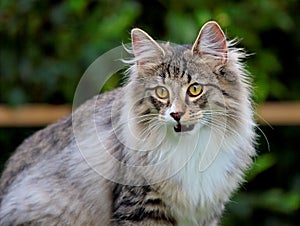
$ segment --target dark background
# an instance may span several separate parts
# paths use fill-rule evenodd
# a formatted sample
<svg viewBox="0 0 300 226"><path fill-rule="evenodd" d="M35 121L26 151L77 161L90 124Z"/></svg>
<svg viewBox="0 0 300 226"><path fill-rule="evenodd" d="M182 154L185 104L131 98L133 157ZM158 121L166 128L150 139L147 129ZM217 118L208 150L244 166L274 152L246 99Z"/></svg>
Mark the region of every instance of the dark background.
<svg viewBox="0 0 300 226"><path fill-rule="evenodd" d="M71 104L77 84L87 67L100 55L113 48L130 41L130 30L135 27L142 28L157 40L168 40L175 43L193 43L202 25L209 20L217 20L229 38L238 37L240 41L238 46L246 49L250 55L247 60L247 69L252 73L255 86L254 101L259 104L268 101L300 101L300 78L299 74L300 50L300 31L298 27L300 23L299 1L295 0L220 0L198 1L194 0L176 1L125 1L119 0L111 1L71 0L60 1L40 0L1 0L0 5L0 104L18 106L27 103ZM253 168L247 175L248 181L234 197L229 205L223 219L223 225L236 225L281 226L300 225L298 214L300 205L300 192L299 149L300 127L295 126L260 126L258 132L260 136L257 147L259 155ZM0 127L0 172L7 158L24 139L40 128L34 127L19 128L11 127ZM118 86L120 78L116 76L106 85L105 90Z"/></svg>

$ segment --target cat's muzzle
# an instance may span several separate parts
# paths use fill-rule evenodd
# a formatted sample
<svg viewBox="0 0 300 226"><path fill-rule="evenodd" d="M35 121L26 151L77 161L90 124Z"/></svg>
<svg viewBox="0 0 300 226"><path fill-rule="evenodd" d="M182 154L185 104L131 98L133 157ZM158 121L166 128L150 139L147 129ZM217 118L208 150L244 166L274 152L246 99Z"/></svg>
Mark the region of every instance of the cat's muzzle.
<svg viewBox="0 0 300 226"><path fill-rule="evenodd" d="M194 124L190 125L182 125L181 123L177 123L174 127L174 131L177 132L185 132L193 130L195 125Z"/></svg>

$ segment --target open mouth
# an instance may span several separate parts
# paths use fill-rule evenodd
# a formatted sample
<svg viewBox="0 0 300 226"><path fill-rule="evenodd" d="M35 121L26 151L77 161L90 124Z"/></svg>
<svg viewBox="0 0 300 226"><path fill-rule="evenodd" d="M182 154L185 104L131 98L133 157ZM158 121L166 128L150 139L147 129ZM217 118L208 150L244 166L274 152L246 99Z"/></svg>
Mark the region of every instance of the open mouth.
<svg viewBox="0 0 300 226"><path fill-rule="evenodd" d="M177 132L185 132L193 130L193 129L195 125L183 125L179 123L174 126L174 131Z"/></svg>

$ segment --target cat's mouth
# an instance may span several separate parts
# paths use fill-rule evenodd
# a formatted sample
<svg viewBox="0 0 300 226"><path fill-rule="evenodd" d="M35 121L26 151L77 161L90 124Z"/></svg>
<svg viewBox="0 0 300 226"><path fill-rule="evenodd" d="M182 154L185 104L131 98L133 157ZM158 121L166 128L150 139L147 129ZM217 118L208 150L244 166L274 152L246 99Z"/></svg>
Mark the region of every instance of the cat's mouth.
<svg viewBox="0 0 300 226"><path fill-rule="evenodd" d="M176 124L174 127L174 131L177 132L185 132L193 130L195 125L194 124L190 125L183 125L180 123Z"/></svg>

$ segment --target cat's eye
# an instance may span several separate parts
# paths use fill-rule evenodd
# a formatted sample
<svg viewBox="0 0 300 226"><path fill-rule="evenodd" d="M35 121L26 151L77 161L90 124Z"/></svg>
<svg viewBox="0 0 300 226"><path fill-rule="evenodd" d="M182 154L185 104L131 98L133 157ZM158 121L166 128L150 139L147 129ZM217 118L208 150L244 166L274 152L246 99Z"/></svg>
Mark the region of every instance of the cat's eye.
<svg viewBox="0 0 300 226"><path fill-rule="evenodd" d="M190 85L187 91L187 94L191 97L196 97L200 95L203 91L202 86L200 84L196 83L195 83L191 85Z"/></svg>
<svg viewBox="0 0 300 226"><path fill-rule="evenodd" d="M159 86L155 88L155 92L158 97L162 99L167 99L169 97L169 93L167 89L166 88L162 86Z"/></svg>

